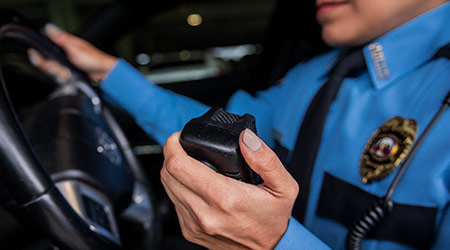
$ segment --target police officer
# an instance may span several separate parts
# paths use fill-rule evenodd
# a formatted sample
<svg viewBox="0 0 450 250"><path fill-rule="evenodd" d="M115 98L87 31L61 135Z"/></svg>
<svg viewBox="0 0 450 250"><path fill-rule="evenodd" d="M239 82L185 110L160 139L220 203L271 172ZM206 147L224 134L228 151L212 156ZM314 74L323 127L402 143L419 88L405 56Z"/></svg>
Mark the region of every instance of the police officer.
<svg viewBox="0 0 450 250"><path fill-rule="evenodd" d="M322 35L326 43L341 48L299 64L288 73L281 84L259 93L254 97L241 91L234 94L228 104L228 111L236 113L252 113L256 118L260 139L248 129L241 134L239 143L243 155L250 167L264 179L264 183L255 187L218 174L186 155L179 143L179 133L171 134L181 129L188 120L205 112L208 107L192 100L161 89L151 84L125 61L103 53L84 41L62 31L51 25L46 25L46 32L53 41L62 47L75 65L86 71L93 80L102 81L100 88L117 103L128 111L144 129L161 143L165 142L164 151L165 160L161 173L161 180L175 207L185 239L209 248L298 249L343 248L350 229L370 204L386 194L400 165L439 108L450 87L449 61L443 57L433 58L434 53L450 42L450 4L443 0L378 0L317 0L317 18L322 26ZM366 248L393 249L424 248L444 249L450 246L450 135L450 112L444 112L436 122L401 179L390 200L393 207L384 220L368 234L362 246ZM319 146L308 178L294 175L305 166L291 163L289 171L302 182L297 183L270 147L287 154L279 154L284 162L297 162L296 157L307 151L309 144L298 150L297 138L303 133L302 125L311 119L307 114L314 102L321 103L320 90L326 85L347 48L361 47L364 69L357 74L343 76L331 101L331 106L326 107L326 119L320 123ZM30 58L38 67L58 75L62 82L67 75L63 68L31 51ZM290 215L300 186L300 202L307 202L303 210L297 204Z"/></svg>

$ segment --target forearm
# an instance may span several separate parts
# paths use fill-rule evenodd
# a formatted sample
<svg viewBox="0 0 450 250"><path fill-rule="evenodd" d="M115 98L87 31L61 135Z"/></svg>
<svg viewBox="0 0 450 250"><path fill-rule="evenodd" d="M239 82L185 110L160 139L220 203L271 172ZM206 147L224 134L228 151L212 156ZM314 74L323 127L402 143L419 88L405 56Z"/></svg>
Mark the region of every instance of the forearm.
<svg viewBox="0 0 450 250"><path fill-rule="evenodd" d="M103 92L118 105L132 115L135 120L144 130L161 144L173 133L182 129L185 124L192 118L203 114L209 107L194 100L164 89L150 82L134 68L123 60L119 59L117 63L106 76L100 85Z"/></svg>

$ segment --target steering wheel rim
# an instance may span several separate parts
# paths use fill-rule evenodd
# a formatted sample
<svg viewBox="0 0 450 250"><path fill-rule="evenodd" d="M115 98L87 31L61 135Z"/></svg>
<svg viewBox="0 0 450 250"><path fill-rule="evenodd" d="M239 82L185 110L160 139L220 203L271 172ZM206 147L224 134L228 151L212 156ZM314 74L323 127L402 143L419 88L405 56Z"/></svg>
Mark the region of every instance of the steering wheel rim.
<svg viewBox="0 0 450 250"><path fill-rule="evenodd" d="M0 178L14 199L27 215L27 219L49 238L52 243L65 249L120 249L120 242L94 232L91 226L76 213L60 192L40 161L28 139L8 96L0 61L0 160L5 163ZM26 21L14 13L9 18L10 20L0 24L0 42L4 38L11 38L19 40L38 50L46 57L57 61L68 68L72 74L71 81L82 91L87 95L96 106L97 112L101 112L107 124L111 128L132 173L136 184L149 187L136 158L129 147L127 140L114 118L106 107L102 107L94 90L87 84L88 80L84 73L79 70L70 63L62 51L45 36L37 30L32 28Z"/></svg>

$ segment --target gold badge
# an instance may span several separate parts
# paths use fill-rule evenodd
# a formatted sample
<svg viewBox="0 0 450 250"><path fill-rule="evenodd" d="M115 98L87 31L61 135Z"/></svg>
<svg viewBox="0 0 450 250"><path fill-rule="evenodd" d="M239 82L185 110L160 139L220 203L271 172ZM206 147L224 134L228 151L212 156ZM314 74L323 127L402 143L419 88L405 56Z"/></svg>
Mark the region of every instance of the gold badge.
<svg viewBox="0 0 450 250"><path fill-rule="evenodd" d="M368 141L363 151L360 163L360 172L362 183L369 183L381 179L393 172L401 163L409 152L417 134L417 124L415 120L411 119L405 119L399 116L390 119L374 132Z"/></svg>

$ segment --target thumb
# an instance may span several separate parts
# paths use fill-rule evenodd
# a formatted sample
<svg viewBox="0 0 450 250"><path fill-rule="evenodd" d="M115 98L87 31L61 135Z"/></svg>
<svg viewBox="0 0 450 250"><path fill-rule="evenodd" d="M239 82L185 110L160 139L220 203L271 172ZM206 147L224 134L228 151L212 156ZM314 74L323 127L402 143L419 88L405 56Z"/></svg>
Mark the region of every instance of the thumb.
<svg viewBox="0 0 450 250"><path fill-rule="evenodd" d="M287 188L290 189L298 189L297 183L285 168L274 152L259 138L250 130L246 129L241 133L239 141L241 151L247 163L255 172L259 174L264 181L264 185L276 193L285 193Z"/></svg>

